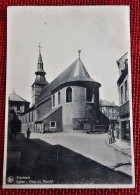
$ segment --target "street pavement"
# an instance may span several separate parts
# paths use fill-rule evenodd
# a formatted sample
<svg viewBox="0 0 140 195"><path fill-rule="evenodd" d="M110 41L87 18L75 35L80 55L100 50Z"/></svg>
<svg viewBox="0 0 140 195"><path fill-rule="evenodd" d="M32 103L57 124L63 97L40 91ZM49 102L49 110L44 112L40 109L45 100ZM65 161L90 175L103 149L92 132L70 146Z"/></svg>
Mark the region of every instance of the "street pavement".
<svg viewBox="0 0 140 195"><path fill-rule="evenodd" d="M75 133L67 133L61 132L63 133L54 133L46 134L32 133L31 135L31 139L36 139L38 138L52 145L60 145L70 149L88 158L98 162L101 164L113 169L119 171L123 172L129 175L132 175L132 160L131 156L126 154L120 150L116 150L112 147L107 144L107 134L95 134Z"/></svg>

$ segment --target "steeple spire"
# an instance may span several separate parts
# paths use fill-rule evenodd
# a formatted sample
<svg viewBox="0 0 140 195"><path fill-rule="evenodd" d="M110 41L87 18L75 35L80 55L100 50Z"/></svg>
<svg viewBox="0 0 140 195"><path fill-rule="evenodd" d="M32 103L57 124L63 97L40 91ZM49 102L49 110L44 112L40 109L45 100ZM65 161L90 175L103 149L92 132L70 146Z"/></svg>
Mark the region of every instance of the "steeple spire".
<svg viewBox="0 0 140 195"><path fill-rule="evenodd" d="M39 56L37 66L37 71L35 72L36 76L36 78L33 84L32 85L32 105L35 104L39 96L42 89L47 85L48 85L48 81L47 83L45 76L46 73L43 68L43 62L41 54L41 49L40 51L41 47L39 42L39 45L36 47L39 47Z"/></svg>
<svg viewBox="0 0 140 195"><path fill-rule="evenodd" d="M43 47L40 46L40 42L39 45L36 47L39 47L39 54L41 54L41 48Z"/></svg>
<svg viewBox="0 0 140 195"><path fill-rule="evenodd" d="M41 48L43 47L40 46L40 42L39 45L36 47L39 47L39 56L37 66L37 71L34 73L36 74L36 78L34 84L38 84L42 86L40 87L45 87L43 86L49 83L46 81L45 75L46 73L43 68L43 62L41 54Z"/></svg>

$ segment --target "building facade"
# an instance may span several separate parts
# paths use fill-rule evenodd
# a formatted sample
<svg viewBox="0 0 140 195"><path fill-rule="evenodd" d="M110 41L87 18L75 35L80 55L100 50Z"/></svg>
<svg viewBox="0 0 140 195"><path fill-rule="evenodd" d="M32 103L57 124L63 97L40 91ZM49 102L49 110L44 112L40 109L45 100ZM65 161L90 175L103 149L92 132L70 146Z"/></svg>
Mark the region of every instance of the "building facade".
<svg viewBox="0 0 140 195"><path fill-rule="evenodd" d="M88 73L80 58L80 57L74 62L56 78L50 83L47 82L45 78L45 73L43 69L43 63L41 54L40 52L38 62L38 68L36 72L36 79L32 86L32 107L22 113L22 129L24 132L28 128L35 132L47 132L64 131L69 132L78 130L85 131L89 129L95 131L97 126L101 125L101 122L107 129L108 123L107 117L100 115L104 115L100 112L99 105L99 89L101 86L101 84L92 79Z"/></svg>
<svg viewBox="0 0 140 195"><path fill-rule="evenodd" d="M120 117L120 137L121 139L130 141L131 140L130 127L130 114L129 97L129 84L128 67L128 53L125 53L118 61L117 59L117 63L119 70L119 78L117 82L118 89L119 95L119 101L120 105L119 109Z"/></svg>
<svg viewBox="0 0 140 195"><path fill-rule="evenodd" d="M100 100L100 110L105 116L106 114L106 118L107 116L109 120L109 123L112 123L115 128L116 123L117 124L119 124L119 106L117 106L114 102L110 102L106 100Z"/></svg>
<svg viewBox="0 0 140 195"><path fill-rule="evenodd" d="M9 114L8 118L9 134L12 134L14 130L14 132L20 132L21 130L21 113L28 109L30 104L30 103L21 97L17 94L16 94L14 90L13 91L9 96L8 103Z"/></svg>

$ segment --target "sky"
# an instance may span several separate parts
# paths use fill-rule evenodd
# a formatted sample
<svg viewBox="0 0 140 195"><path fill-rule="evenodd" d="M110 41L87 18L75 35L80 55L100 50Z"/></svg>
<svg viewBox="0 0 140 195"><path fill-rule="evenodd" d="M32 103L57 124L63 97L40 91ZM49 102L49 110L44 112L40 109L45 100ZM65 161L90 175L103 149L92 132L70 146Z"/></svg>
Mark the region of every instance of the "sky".
<svg viewBox="0 0 140 195"><path fill-rule="evenodd" d="M119 105L119 99L117 87L117 81L119 77L119 72L116 61L122 57L126 52L130 52L129 15L129 6L96 6L54 7L56 6L48 7L42 6L38 7L28 6L14 6L8 8L7 49L7 94L10 94L14 89L16 93L25 99L31 102L31 86L35 79L35 72L37 69L37 64L39 53L39 48L37 47L40 43L42 47L41 52L44 65L44 69L46 73L46 79L49 83L55 78L78 58L78 50L81 49L81 59L91 77L101 84L100 91L100 99L111 101Z"/></svg>

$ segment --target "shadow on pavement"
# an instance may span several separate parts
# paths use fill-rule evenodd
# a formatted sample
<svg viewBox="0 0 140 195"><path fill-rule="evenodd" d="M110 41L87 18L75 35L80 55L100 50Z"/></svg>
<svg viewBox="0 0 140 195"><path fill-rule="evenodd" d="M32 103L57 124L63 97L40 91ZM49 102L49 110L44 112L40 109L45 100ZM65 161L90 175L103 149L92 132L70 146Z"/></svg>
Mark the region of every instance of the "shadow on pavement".
<svg viewBox="0 0 140 195"><path fill-rule="evenodd" d="M15 164L10 160L8 160L7 167L10 167L10 169L7 169L7 176L13 175L16 179L16 176L27 176L33 181L52 181L53 184L128 184L132 183L132 177L126 174L109 168L102 165L97 162L87 158L67 148L60 145L52 145L45 142L39 139L32 139L28 140L22 135L18 135L19 137L14 142L9 142L8 151L8 155L12 156L8 159L12 159L13 153L9 152L17 152L21 154L16 156ZM11 173L10 171L13 165L15 172ZM29 183L32 184L34 183Z"/></svg>

